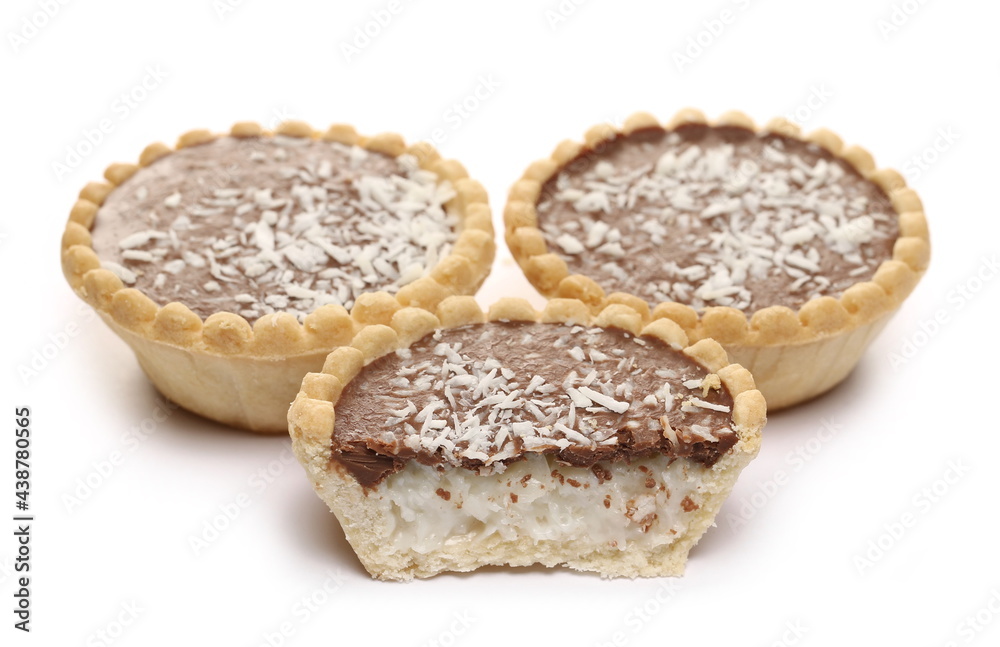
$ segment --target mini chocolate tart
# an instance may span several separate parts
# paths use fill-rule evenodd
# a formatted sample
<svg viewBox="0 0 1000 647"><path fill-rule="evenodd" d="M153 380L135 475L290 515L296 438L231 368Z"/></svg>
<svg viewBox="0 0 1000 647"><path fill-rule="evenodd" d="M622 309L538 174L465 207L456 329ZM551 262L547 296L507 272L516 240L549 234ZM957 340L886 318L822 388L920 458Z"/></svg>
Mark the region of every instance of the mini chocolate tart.
<svg viewBox="0 0 1000 647"><path fill-rule="evenodd" d="M877 170L870 154L856 146L844 148L839 137L823 129L802 138L797 127L779 118L758 131L746 115L732 111L710 125L699 111L681 111L666 127L644 112L631 116L620 131L606 124L589 130L584 144L563 141L550 158L532 164L512 189L505 212L506 241L530 282L547 297L578 297L597 309L609 302L624 302L680 324L692 339L713 338L753 373L772 410L790 406L825 392L848 376L866 347L919 281L929 262L928 230L921 201L894 170Z"/></svg>
<svg viewBox="0 0 1000 647"><path fill-rule="evenodd" d="M667 318L643 324L641 314L622 304L612 304L596 315L580 300L553 299L540 314L521 299L501 299L485 315L470 296L443 300L436 313L410 308L398 310L389 324L362 328L350 346L333 350L321 372L307 375L288 415L294 450L319 494L339 519L349 542L374 578L402 580L495 565L563 565L608 576L682 575L689 551L711 524L741 470L757 453L766 416L764 400L747 370L730 362L721 346L708 338L688 347L684 330Z"/></svg>
<svg viewBox="0 0 1000 647"><path fill-rule="evenodd" d="M302 122L286 122L270 134L254 123L238 123L227 136L199 130L182 135L175 151L159 143L145 148L138 164L114 164L104 173L107 181L87 184L73 208L62 241L62 269L74 291L97 310L104 321L132 347L144 371L159 390L185 408L230 425L266 432L286 432L286 411L305 373L322 367L324 358L336 346L349 342L361 326L381 321L403 305L432 308L448 295L473 294L489 273L494 250L491 220L485 192L456 161L444 160L426 143L407 147L399 135L360 136L350 126L336 125L321 134Z"/></svg>

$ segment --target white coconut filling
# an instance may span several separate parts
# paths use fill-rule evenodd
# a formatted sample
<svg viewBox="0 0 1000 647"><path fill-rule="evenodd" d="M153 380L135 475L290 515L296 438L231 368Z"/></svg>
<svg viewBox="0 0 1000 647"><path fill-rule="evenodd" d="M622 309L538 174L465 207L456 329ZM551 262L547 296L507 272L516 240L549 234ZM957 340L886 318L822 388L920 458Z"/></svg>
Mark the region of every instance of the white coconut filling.
<svg viewBox="0 0 1000 647"><path fill-rule="evenodd" d="M672 543L684 534L699 506L700 488L706 469L687 460L678 460L662 455L607 466L612 478L602 481L592 469L559 465L551 457L536 454L510 465L504 473L483 476L464 468L445 467L443 471L412 461L368 493L368 502L379 509L386 525L384 535L395 551L425 555L440 550L441 545L474 549L480 545L498 541L569 542L574 552L583 556L589 551L611 547L620 550L649 550Z"/></svg>

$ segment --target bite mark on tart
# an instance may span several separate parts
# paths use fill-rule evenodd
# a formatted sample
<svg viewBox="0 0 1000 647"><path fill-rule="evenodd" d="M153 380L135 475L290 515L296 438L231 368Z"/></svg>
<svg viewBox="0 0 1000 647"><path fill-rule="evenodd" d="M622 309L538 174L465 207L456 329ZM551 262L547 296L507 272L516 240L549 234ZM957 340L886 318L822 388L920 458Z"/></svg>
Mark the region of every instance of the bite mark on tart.
<svg viewBox="0 0 1000 647"><path fill-rule="evenodd" d="M448 570L467 571L489 564L561 564L610 576L681 575L690 549L711 524L740 471L758 451L765 404L746 369L730 363L717 343L707 339L690 346L680 326L664 319L642 326L640 314L617 303L593 317L579 300L554 299L541 314L519 299L501 299L486 316L470 298L454 297L441 302L434 322L411 308L399 311L391 326L371 326L361 331L351 346L332 352L322 373L308 375L288 414L293 447L320 495L338 517L351 544L372 576L387 579L426 577Z"/></svg>

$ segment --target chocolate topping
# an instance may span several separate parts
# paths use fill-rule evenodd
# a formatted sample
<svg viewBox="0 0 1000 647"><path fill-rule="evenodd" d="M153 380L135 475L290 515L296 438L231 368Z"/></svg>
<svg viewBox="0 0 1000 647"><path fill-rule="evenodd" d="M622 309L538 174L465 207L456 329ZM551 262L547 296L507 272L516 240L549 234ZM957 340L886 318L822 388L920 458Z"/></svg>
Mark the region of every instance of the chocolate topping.
<svg viewBox="0 0 1000 647"><path fill-rule="evenodd" d="M412 156L393 157L331 142L277 136L244 138L222 137L208 143L178 150L141 169L111 193L96 215L92 245L107 269L115 272L128 287L138 288L160 305L179 300L203 318L220 311L238 312L252 322L264 314L283 310L301 317L329 302L350 308L360 292L376 290L394 291L423 275L446 254L455 238L455 221L441 206L455 194L449 183L439 184L434 174L420 169Z"/></svg>
<svg viewBox="0 0 1000 647"><path fill-rule="evenodd" d="M774 134L759 134L737 127L684 126L672 132L652 128L617 138L595 150L585 151L544 184L537 208L539 225L551 250L565 259L571 272L590 277L608 292L621 291L639 295L651 302L676 301L699 309L710 306L731 306L751 312L776 304L796 309L816 295L838 296L853 284L870 279L881 262L890 258L898 232L897 214L884 193L845 162L813 144Z"/></svg>
<svg viewBox="0 0 1000 647"><path fill-rule="evenodd" d="M372 362L346 386L336 406L336 420L332 440L333 456L366 487L373 486L412 459L424 464L459 466L488 473L531 453L554 454L561 462L584 467L659 453L711 465L737 441L731 422L732 396L704 367L654 337L635 337L623 331L532 323L492 323L439 331L406 348Z"/></svg>

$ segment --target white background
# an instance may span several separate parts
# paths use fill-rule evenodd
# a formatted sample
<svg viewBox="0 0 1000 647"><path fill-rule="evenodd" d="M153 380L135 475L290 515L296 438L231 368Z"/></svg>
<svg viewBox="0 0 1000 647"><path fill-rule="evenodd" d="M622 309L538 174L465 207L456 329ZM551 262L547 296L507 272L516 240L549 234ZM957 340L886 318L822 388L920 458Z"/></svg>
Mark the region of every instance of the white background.
<svg viewBox="0 0 1000 647"><path fill-rule="evenodd" d="M710 2L562 2L565 19L556 21L559 1L457 2L403 1L387 25L350 57L343 49L388 1L326 3L246 1L68 2L45 21L39 0L6 0L0 18L3 145L0 232L3 349L2 404L11 430L16 406L32 407L33 632L13 631L13 433L3 434L0 488L0 614L3 645L346 645L372 636L379 644L612 644L995 645L1000 637L1000 554L996 549L999 435L996 410L996 350L998 215L996 204L1000 53L995 31L1000 9L989 2L718 0ZM713 116L737 107L762 122L775 115L793 115L808 128L826 126L872 151L880 165L902 169L925 201L935 253L929 273L845 385L815 402L770 417L764 445L678 580L609 581L564 570L496 568L402 585L372 581L356 561L338 526L289 455L287 440L234 431L178 410L158 424L157 397L129 352L74 296L59 273L59 239L76 192L113 161L134 161L145 145L199 126L223 131L236 120L304 119L318 127L348 121L367 134L392 129L415 141L437 134L442 153L460 159L490 193L498 225L506 190L527 164L598 121L618 121L640 108L666 119L689 104ZM501 245L493 275L480 295L483 304L512 293L540 302ZM245 504L234 521L197 554L190 541L237 501ZM89 148L85 132L104 121L110 132ZM451 106L466 101L472 108L463 117Z"/></svg>

